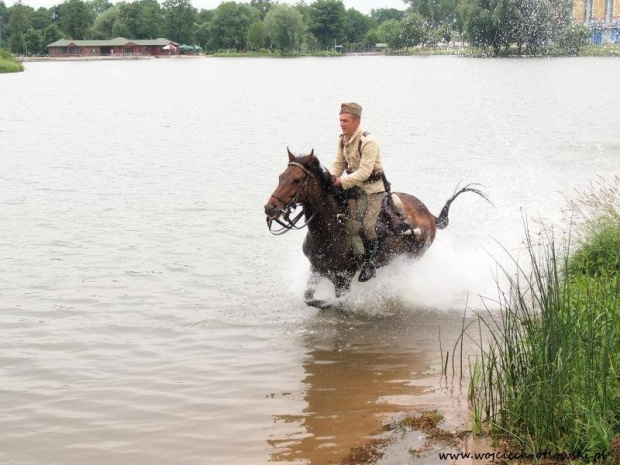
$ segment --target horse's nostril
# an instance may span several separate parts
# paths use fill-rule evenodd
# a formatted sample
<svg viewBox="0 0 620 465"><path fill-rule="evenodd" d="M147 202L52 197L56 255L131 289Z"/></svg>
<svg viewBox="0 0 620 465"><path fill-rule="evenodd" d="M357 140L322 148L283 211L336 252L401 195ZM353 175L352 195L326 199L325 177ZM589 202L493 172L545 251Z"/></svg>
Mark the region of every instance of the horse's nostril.
<svg viewBox="0 0 620 465"><path fill-rule="evenodd" d="M270 214L274 212L276 208L276 206L272 204L267 204L266 206L265 204L264 210L266 214Z"/></svg>

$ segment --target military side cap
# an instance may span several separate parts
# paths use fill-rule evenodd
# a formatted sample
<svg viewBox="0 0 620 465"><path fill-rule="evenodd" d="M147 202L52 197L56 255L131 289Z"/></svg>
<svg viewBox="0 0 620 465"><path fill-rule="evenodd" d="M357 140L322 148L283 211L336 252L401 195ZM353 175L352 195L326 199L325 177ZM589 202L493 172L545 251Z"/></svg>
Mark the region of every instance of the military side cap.
<svg viewBox="0 0 620 465"><path fill-rule="evenodd" d="M357 103L353 102L348 102L350 103L342 103L341 106L340 114L347 113L351 114L360 118L361 118L362 111L362 107Z"/></svg>

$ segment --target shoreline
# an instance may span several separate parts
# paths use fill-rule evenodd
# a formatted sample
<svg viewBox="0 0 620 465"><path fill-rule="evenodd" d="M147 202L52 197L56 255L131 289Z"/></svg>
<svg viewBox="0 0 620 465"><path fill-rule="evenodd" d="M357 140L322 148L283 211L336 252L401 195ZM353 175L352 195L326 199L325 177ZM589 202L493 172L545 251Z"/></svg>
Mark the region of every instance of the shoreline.
<svg viewBox="0 0 620 465"><path fill-rule="evenodd" d="M216 58L262 58L283 59L317 57L322 58L353 57L376 57L380 56L393 57L421 57L448 56L464 58L532 59L541 58L607 57L612 58L620 57L620 45L590 45L582 50L579 55L565 55L552 53L532 55L511 53L494 55L478 49L464 48L434 48L410 50L405 52L387 52L379 51L367 52L333 53L327 54L323 52L304 54L282 55L275 53L243 52L205 54L195 55L162 55L156 56L146 55L124 56L65 56L57 57L43 56L17 57L17 61L22 63L39 62L88 61L118 61L164 59L193 59Z"/></svg>

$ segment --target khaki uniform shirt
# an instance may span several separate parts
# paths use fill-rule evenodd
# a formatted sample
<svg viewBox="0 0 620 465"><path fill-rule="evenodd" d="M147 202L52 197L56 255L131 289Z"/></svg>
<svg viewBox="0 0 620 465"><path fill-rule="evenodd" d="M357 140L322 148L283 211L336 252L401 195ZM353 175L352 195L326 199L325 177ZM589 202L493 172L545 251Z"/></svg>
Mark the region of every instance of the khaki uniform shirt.
<svg viewBox="0 0 620 465"><path fill-rule="evenodd" d="M329 171L332 176L341 177L342 187L346 190L358 185L366 194L380 193L385 190L382 178L371 182L367 182L368 178L374 173L383 170L379 145L371 133L363 137L363 130L361 127L348 139L344 134L340 136L338 143L338 149L336 158ZM362 141L361 150L360 147L360 137ZM348 170L350 174L345 173Z"/></svg>

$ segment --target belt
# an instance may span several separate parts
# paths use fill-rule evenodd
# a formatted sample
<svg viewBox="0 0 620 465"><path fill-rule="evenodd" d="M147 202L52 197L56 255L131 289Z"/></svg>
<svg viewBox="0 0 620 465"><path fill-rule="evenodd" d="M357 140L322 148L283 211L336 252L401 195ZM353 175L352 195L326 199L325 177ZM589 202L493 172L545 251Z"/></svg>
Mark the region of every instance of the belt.
<svg viewBox="0 0 620 465"><path fill-rule="evenodd" d="M377 171L373 171L369 177L364 181L362 182L367 183L372 183L382 179L384 174L383 170L379 170ZM346 173L350 175L355 171L348 169L347 168Z"/></svg>

